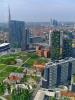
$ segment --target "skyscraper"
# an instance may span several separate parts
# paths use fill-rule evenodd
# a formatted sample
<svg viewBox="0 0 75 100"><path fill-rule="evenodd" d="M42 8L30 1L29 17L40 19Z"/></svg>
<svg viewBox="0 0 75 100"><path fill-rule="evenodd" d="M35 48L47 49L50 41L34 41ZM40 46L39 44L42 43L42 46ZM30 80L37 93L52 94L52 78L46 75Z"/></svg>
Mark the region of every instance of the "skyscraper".
<svg viewBox="0 0 75 100"><path fill-rule="evenodd" d="M30 38L31 32L28 27L27 29L26 27L25 32L25 39L26 47L28 50L30 43Z"/></svg>
<svg viewBox="0 0 75 100"><path fill-rule="evenodd" d="M21 50L26 50L29 44L29 31L27 28L25 31L25 23L26 22L22 21L11 20L10 7L9 10L9 41L11 48L21 48Z"/></svg>
<svg viewBox="0 0 75 100"><path fill-rule="evenodd" d="M49 37L50 39L49 38L49 43L51 51L51 58L52 60L56 60L60 59L61 56L59 55L61 54L60 51L61 45L62 35L60 34L63 34L59 31L56 30L51 32Z"/></svg>
<svg viewBox="0 0 75 100"><path fill-rule="evenodd" d="M12 49L13 48L21 48L23 50L27 49L24 47L26 47L26 43L25 38L26 37L25 34L25 23L22 21L10 20L9 23L9 41Z"/></svg>
<svg viewBox="0 0 75 100"><path fill-rule="evenodd" d="M10 8L8 5L8 9L9 17L8 15L9 19L8 18L9 22L11 19Z"/></svg>
<svg viewBox="0 0 75 100"><path fill-rule="evenodd" d="M63 58L67 57L71 57L72 55L72 37L71 39L72 36L70 32L70 34L68 33L65 34L64 32L63 43L62 52L62 56Z"/></svg>

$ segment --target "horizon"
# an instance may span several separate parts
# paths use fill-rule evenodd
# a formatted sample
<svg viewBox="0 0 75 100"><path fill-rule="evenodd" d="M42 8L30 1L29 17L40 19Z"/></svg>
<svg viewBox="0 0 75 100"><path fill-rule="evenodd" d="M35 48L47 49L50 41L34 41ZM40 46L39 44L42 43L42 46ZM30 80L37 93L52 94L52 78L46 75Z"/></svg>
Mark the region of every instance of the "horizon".
<svg viewBox="0 0 75 100"><path fill-rule="evenodd" d="M1 7L0 5L0 13L1 11L0 18L0 22L8 22L8 6L10 7L11 19L14 20L22 20L26 22L49 22L51 18L54 19L55 19L60 22L60 21L63 22L72 22L74 21L75 23L75 12L74 14L75 8L75 1L73 0L62 0L64 1L56 0L35 0L37 1L33 0L18 0L20 1L16 0L17 1L13 0L1 0L0 3Z"/></svg>

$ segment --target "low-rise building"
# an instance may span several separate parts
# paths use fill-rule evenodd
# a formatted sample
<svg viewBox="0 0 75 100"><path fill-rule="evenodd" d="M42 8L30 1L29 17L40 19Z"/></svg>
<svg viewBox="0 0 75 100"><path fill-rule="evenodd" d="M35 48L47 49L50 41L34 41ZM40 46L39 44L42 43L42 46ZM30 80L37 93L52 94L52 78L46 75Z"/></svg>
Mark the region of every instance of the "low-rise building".
<svg viewBox="0 0 75 100"><path fill-rule="evenodd" d="M36 53L38 56L42 56L47 58L50 57L50 49L48 44L42 43L38 43L40 44L36 44Z"/></svg>
<svg viewBox="0 0 75 100"><path fill-rule="evenodd" d="M11 73L8 78L8 80L12 83L20 83L24 76L24 74L22 73Z"/></svg>
<svg viewBox="0 0 75 100"><path fill-rule="evenodd" d="M0 44L0 55L3 55L8 53L10 49L10 44L8 43L4 43Z"/></svg>

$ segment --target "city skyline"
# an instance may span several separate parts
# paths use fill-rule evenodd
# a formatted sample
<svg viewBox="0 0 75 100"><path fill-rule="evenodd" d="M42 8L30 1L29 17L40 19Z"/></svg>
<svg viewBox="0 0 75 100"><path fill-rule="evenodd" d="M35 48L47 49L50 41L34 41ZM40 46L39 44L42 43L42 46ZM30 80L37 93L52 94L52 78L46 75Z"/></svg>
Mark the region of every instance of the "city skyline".
<svg viewBox="0 0 75 100"><path fill-rule="evenodd" d="M59 21L74 21L75 23L75 13L74 15L75 7L75 1L73 0L62 0L64 1L58 0L15 0L17 1L13 0L0 0L0 13L1 11L0 18L0 22L7 22L8 20L8 6L10 7L11 15L12 17L10 18L17 20L31 21L38 22L43 21L41 22L46 21L50 21L50 18L53 18L58 20Z"/></svg>

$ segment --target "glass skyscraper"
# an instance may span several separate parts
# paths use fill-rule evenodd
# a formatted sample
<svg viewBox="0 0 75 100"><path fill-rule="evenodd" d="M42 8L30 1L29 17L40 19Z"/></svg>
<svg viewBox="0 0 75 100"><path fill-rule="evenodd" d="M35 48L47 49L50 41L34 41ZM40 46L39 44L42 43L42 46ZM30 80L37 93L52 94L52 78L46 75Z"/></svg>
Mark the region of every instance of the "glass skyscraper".
<svg viewBox="0 0 75 100"><path fill-rule="evenodd" d="M27 49L26 48L26 44L25 37L26 37L25 34L26 36L25 31L25 23L23 21L19 21L11 20L9 22L9 41L12 49L13 48L21 48L23 50Z"/></svg>

